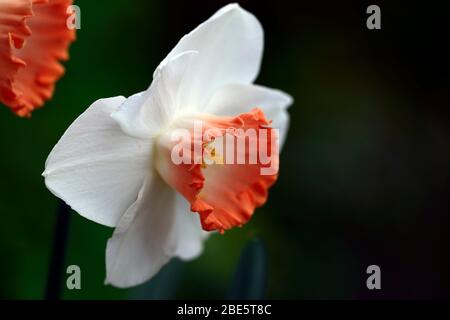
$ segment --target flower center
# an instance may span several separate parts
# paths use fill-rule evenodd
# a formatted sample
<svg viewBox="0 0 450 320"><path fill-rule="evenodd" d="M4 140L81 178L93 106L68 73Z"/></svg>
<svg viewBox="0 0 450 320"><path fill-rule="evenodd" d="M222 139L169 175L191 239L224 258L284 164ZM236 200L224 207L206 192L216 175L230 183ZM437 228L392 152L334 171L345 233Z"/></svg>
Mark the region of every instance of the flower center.
<svg viewBox="0 0 450 320"><path fill-rule="evenodd" d="M156 168L164 180L184 196L191 204L191 210L199 213L203 228L208 231L217 230L222 233L226 230L245 224L251 217L256 207L261 206L266 201L268 188L276 181L278 173L278 135L277 130L271 128L262 111L256 108L249 112L233 117L200 116L195 118L186 118L178 121L174 127L158 138L157 148Z"/></svg>

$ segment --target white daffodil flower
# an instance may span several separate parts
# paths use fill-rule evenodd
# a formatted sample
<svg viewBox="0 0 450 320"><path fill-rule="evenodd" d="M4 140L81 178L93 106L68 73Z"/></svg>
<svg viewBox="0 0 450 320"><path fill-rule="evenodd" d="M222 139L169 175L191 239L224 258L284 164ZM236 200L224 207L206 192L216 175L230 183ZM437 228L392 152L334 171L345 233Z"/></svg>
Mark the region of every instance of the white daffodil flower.
<svg viewBox="0 0 450 320"><path fill-rule="evenodd" d="M122 96L97 100L68 128L47 159L44 175L46 185L51 192L63 200L82 216L106 226L115 227L114 234L108 242L106 251L107 283L121 288L141 284L154 276L173 256L188 260L199 256L209 231L222 231L247 223L255 209L266 201L268 188L277 180L277 172L261 174L267 163L233 163L215 148L229 135L229 128L240 130L269 130L269 134L255 135L258 147L273 143L273 131L280 132L276 137L283 141L287 130L289 117L286 110L293 98L283 92L252 84L259 72L263 50L263 29L256 18L235 3L224 7L182 39L156 69L150 88L127 99ZM191 147L199 150L191 163L177 162L174 158ZM178 144L180 133L194 133L193 137ZM250 159L249 150L237 148L236 152ZM197 123L202 125L200 138L195 135ZM279 155L275 151L272 159L277 168ZM244 137L244 147L252 143Z"/></svg>

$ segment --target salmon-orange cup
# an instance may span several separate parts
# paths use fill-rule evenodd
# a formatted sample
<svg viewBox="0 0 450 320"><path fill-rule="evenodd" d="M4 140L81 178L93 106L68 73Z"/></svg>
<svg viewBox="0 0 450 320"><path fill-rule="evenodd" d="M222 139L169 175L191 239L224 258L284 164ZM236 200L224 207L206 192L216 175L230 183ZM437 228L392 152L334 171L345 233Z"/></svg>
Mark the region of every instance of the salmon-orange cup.
<svg viewBox="0 0 450 320"><path fill-rule="evenodd" d="M24 117L30 116L33 110L42 107L44 103L52 97L56 82L64 73L64 68L60 62L68 59L68 48L75 39L75 30L68 27L67 22L71 14L69 8L72 4L73 0L0 0L0 102L8 107L19 116Z"/></svg>

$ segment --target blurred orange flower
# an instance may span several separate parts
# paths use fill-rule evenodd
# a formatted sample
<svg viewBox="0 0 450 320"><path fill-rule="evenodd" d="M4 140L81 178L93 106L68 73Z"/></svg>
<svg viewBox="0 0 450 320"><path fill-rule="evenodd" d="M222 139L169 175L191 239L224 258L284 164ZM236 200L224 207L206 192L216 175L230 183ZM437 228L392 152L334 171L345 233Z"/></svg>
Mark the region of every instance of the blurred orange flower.
<svg viewBox="0 0 450 320"><path fill-rule="evenodd" d="M74 0L0 0L0 102L7 106L18 115L23 117L30 116L33 110L42 106L44 102L52 97L55 83L64 73L64 69L60 62L68 59L68 47L75 38L75 31L67 27L67 21L69 17L68 8Z"/></svg>

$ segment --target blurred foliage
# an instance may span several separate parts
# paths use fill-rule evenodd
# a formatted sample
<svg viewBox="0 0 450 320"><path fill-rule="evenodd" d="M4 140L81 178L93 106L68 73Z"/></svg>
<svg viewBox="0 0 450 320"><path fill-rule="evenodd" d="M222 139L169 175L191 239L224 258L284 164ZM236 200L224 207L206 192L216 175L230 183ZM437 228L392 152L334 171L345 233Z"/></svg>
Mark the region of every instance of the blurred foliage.
<svg viewBox="0 0 450 320"><path fill-rule="evenodd" d="M82 291L64 291L65 299L178 298L222 298L229 286L242 249L256 235L267 244L268 298L364 298L449 297L448 227L450 207L450 155L448 49L441 47L446 18L434 16L447 11L410 4L406 7L394 1L382 6L382 31L368 31L365 27L367 5L314 2L255 1L240 2L259 17L266 31L266 48L262 71L257 83L282 89L294 95L295 105L290 109L291 129L282 154L280 179L272 190L268 203L257 211L251 222L243 227L209 239L200 258L188 263L172 262L152 281L138 288L123 290L103 285L105 274L105 245L113 230L94 223L74 214L70 230L67 265L78 264L82 271ZM225 1L98 1L78 0L82 13L82 26L76 43L71 47L66 76L58 83L54 98L29 119L16 118L7 108L0 106L0 166L3 170L0 181L0 298L41 299L44 293L57 201L46 189L41 175L47 155L71 122L98 98L120 95L128 96L144 89L150 84L153 70L181 36L211 15ZM370 292L365 288L366 266L378 263L382 272L382 292Z"/></svg>
<svg viewBox="0 0 450 320"><path fill-rule="evenodd" d="M267 260L267 255L265 247L263 243L260 239L256 238L249 241L242 253L233 278L226 294L226 299L235 300L253 300L264 299L266 298L268 265Z"/></svg>

